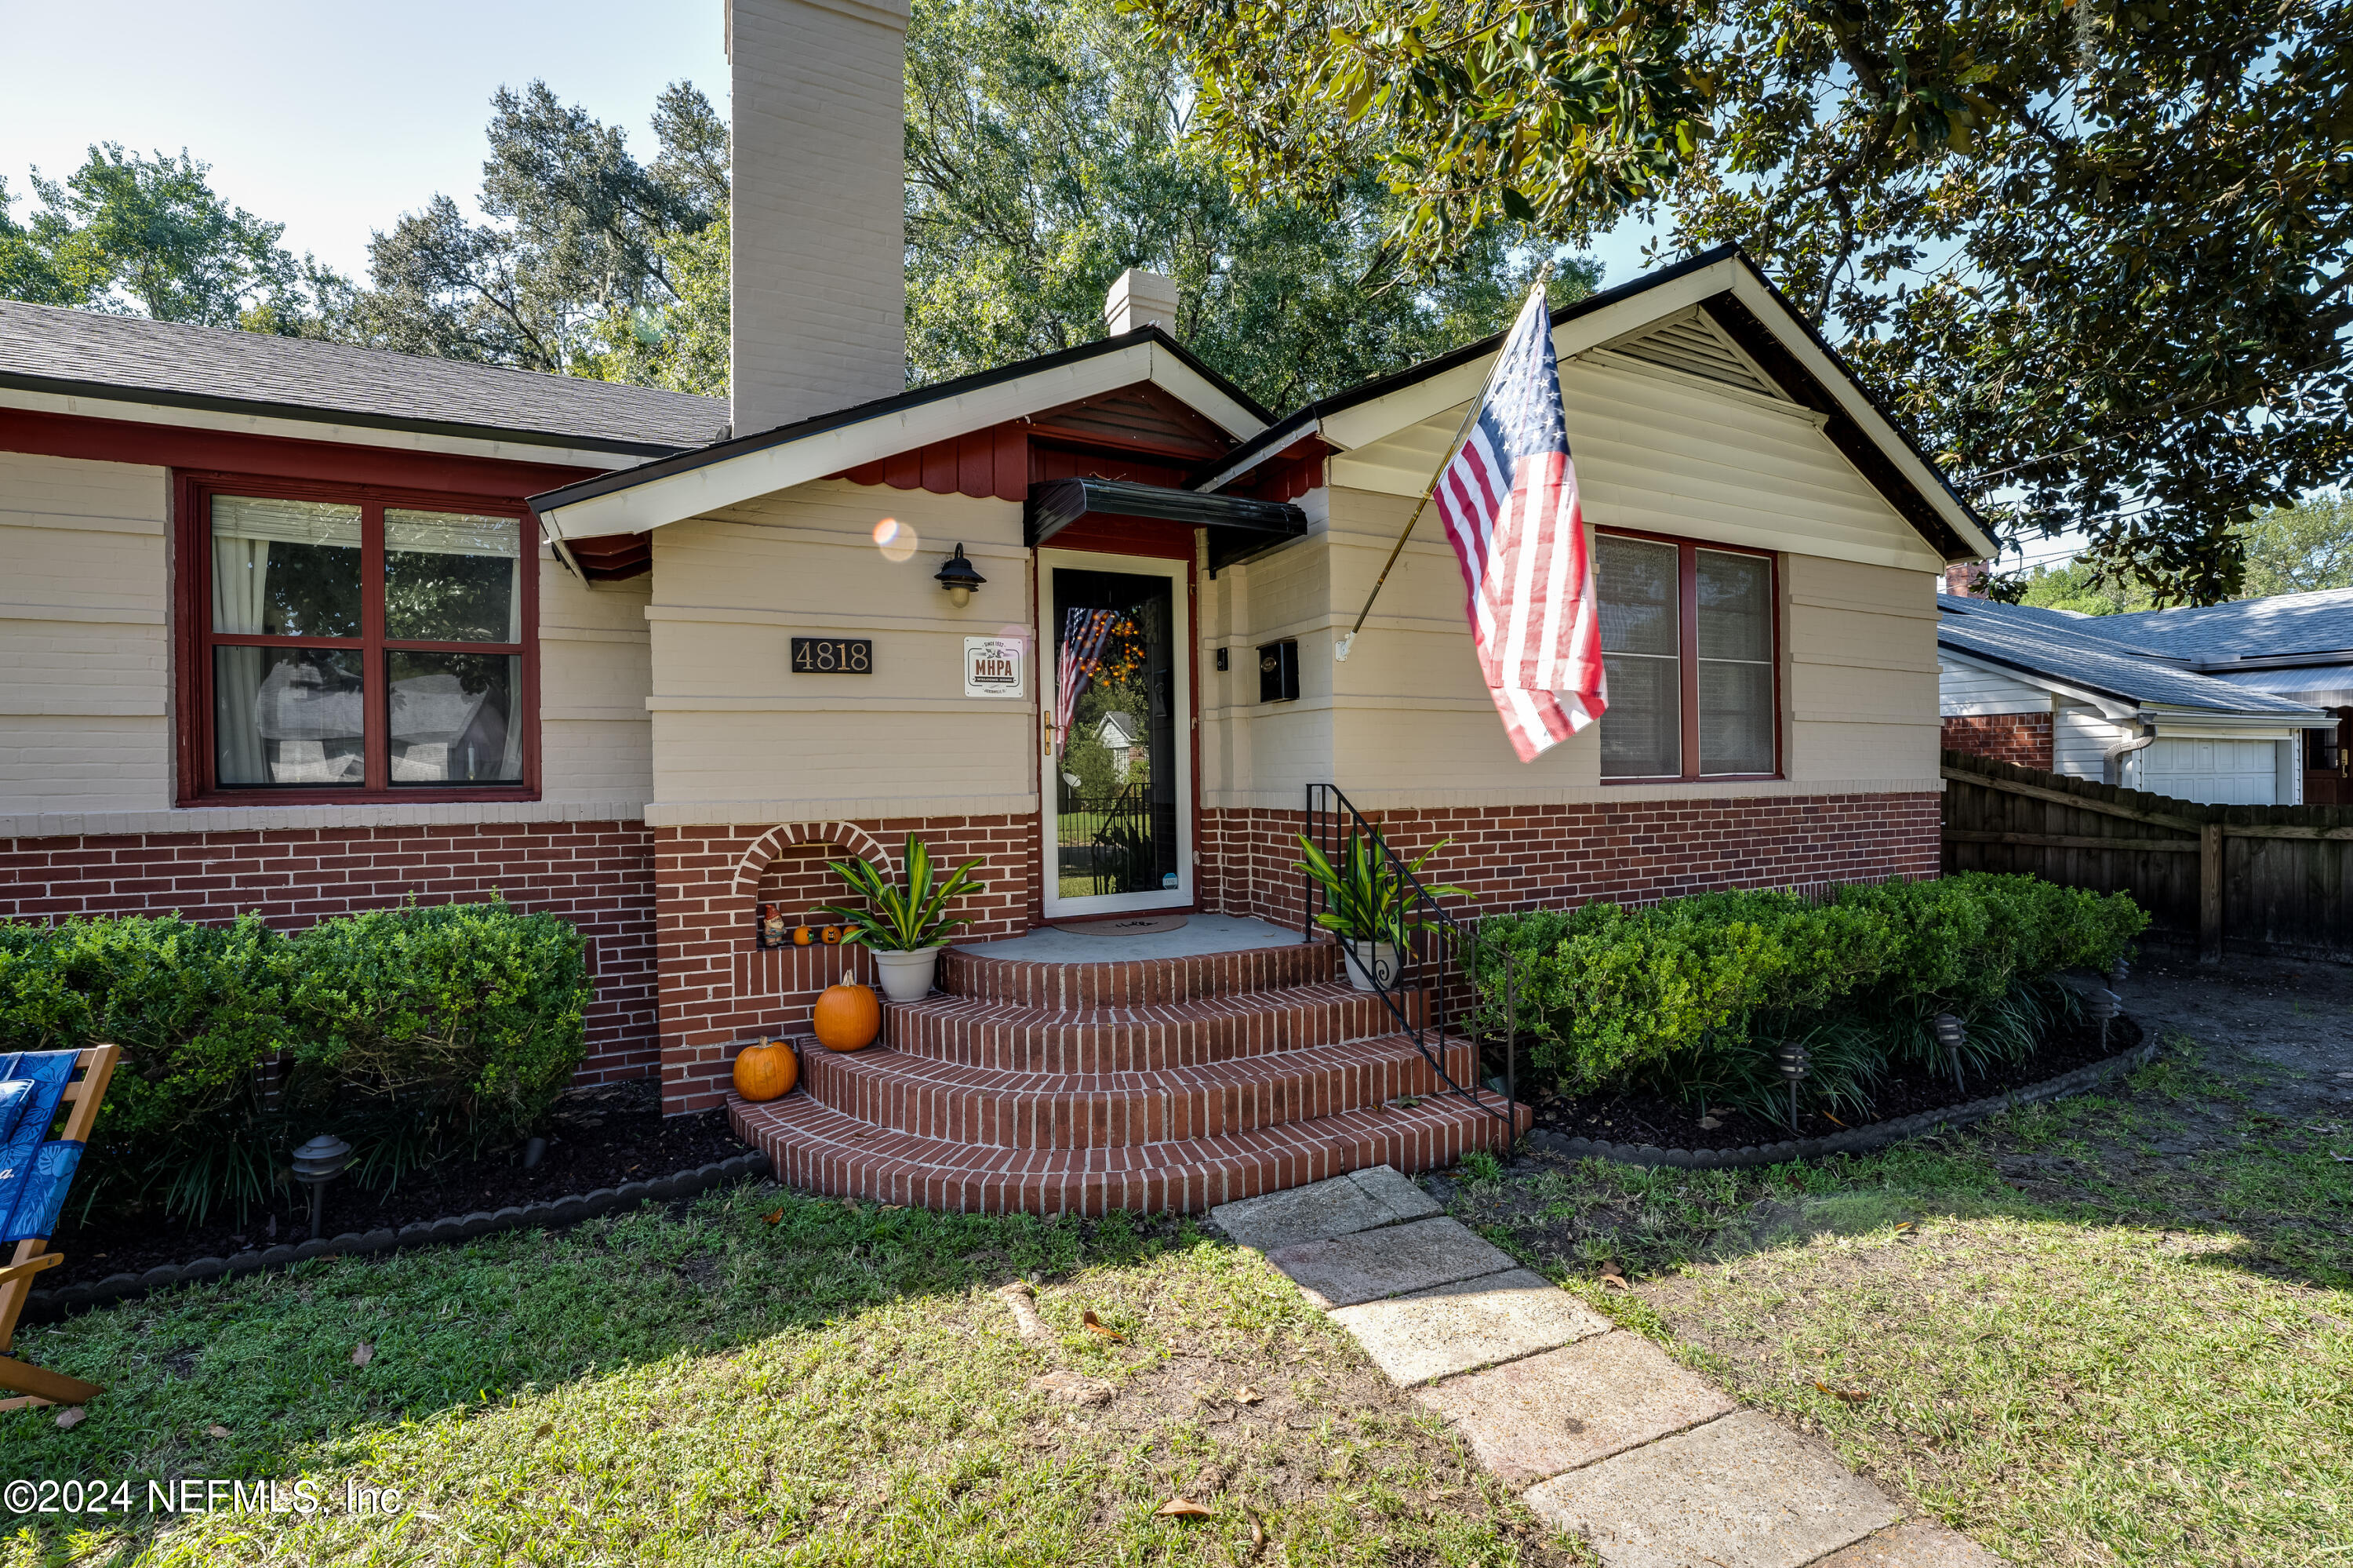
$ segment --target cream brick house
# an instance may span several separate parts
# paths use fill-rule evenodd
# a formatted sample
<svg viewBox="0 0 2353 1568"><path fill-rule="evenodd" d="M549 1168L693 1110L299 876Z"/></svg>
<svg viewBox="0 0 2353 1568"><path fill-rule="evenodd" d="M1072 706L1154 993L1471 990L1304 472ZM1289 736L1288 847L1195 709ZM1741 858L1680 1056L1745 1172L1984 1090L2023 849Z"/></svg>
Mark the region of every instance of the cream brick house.
<svg viewBox="0 0 2353 1568"><path fill-rule="evenodd" d="M1255 405L1169 336L1166 282L1132 271L1113 287L1103 341L955 382L905 388L899 174L904 9L883 0L738 0L730 9L734 136L733 404L309 344L0 304L0 914L259 907L270 918L490 889L579 918L598 941L591 1076L659 1072L673 1111L725 1104L727 1063L744 1042L801 1028L816 991L863 959L852 949L761 946L754 912L828 897L824 856L892 858L905 832L988 864L972 940L1158 912L1300 919L1292 844L1309 784L1337 784L1406 848L1451 838L1435 868L1488 908L1935 871L1938 854L1937 579L1946 563L1991 553L1978 523L1743 255L1715 251L1555 312L1569 433L1596 549L1615 705L1600 725L1523 767L1479 682L1452 556L1425 524L1345 663L1333 653L1483 376L1495 339L1282 416ZM1479 1107L1381 1107L1424 1079L1381 1016L1335 986L1328 947L1140 966L957 959L954 998L895 1011L883 1051L811 1065L810 1087L754 1128L792 1175L828 1188L966 1206L1193 1205L1377 1159L1428 1163L1492 1134ZM1115 802L1082 800L1058 763L1057 652L1090 614L1110 627L1103 662L1068 716L1134 735L1142 771Z"/></svg>

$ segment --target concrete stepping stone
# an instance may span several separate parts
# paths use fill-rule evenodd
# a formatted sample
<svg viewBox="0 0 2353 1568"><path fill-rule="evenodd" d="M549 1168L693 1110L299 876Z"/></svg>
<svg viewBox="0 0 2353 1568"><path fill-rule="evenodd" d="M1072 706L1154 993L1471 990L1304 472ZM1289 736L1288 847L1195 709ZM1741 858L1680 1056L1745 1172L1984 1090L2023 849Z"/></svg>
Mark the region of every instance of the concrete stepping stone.
<svg viewBox="0 0 2353 1568"><path fill-rule="evenodd" d="M1405 1294L1515 1267L1514 1260L1451 1218L1432 1218L1280 1248L1265 1255L1298 1285L1316 1306L1328 1309Z"/></svg>
<svg viewBox="0 0 2353 1568"><path fill-rule="evenodd" d="M1420 1403L1448 1418L1463 1434L1482 1465L1509 1483L1525 1484L1569 1471L1729 1414L1737 1404L1636 1333L1616 1330L1415 1392Z"/></svg>
<svg viewBox="0 0 2353 1568"><path fill-rule="evenodd" d="M1822 1559L1816 1568L2009 1568L2006 1561L1964 1536L1937 1522L1924 1519L1913 1519Z"/></svg>
<svg viewBox="0 0 2353 1568"><path fill-rule="evenodd" d="M1851 1473L1831 1455L1755 1412L1742 1411L1541 1483L1525 1494L1533 1510L1557 1528L1583 1532L1609 1568L1685 1568L1706 1563L1724 1568L1799 1568L1899 1520L1902 1513L1873 1486Z"/></svg>
<svg viewBox="0 0 2353 1568"><path fill-rule="evenodd" d="M1377 1166L1300 1187L1221 1205L1212 1209L1209 1218L1237 1243L1265 1252L1441 1213L1442 1207L1413 1181L1390 1166Z"/></svg>
<svg viewBox="0 0 2353 1568"><path fill-rule="evenodd" d="M1609 1331L1611 1325L1542 1277L1524 1268L1476 1277L1400 1297L1337 1308L1330 1316L1349 1330L1380 1369L1399 1385L1410 1385L1524 1357Z"/></svg>

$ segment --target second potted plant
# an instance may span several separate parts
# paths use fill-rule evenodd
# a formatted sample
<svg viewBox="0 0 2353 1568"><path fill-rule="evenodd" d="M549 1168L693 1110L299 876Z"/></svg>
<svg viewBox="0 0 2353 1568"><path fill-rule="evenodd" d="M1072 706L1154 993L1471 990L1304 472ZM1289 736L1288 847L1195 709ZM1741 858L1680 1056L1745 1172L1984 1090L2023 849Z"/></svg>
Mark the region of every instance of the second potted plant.
<svg viewBox="0 0 2353 1568"><path fill-rule="evenodd" d="M1400 869L1377 834L1359 832L1344 839L1337 864L1303 834L1298 837L1306 860L1293 866L1311 877L1324 892L1327 909L1315 916L1317 923L1337 934L1348 959L1347 971L1352 986L1361 991L1387 991L1397 981L1398 950L1418 921L1407 909L1407 873L1418 876L1424 863L1451 840L1439 840ZM1444 885L1424 890L1433 896L1471 896L1466 889Z"/></svg>
<svg viewBox="0 0 2353 1568"><path fill-rule="evenodd" d="M955 868L944 879L936 878L927 846L910 833L905 842L905 885L893 885L871 864L860 859L828 863L866 902L863 908L846 905L826 906L827 912L839 916L848 927L841 941L867 947L873 954L884 995L894 1003L918 1001L932 990L939 954L954 930L969 923L945 915L954 899L987 891L970 873L982 862L974 858Z"/></svg>

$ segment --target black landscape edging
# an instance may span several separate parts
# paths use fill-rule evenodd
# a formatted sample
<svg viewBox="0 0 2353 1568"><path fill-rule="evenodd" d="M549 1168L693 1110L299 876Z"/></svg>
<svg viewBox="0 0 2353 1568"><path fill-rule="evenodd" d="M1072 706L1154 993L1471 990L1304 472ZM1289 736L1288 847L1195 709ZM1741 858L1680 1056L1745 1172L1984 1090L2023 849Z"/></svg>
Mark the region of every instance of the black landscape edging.
<svg viewBox="0 0 2353 1568"><path fill-rule="evenodd" d="M765 1173L772 1168L767 1154L754 1151L673 1174L497 1210L416 1222L396 1230L388 1228L244 1251L225 1259L207 1255L180 1266L162 1265L139 1274L121 1273L88 1283L30 1292L20 1319L26 1322L52 1321L75 1309L111 1303L176 1285L284 1266L316 1256L367 1255L411 1245L437 1244L515 1229L562 1226L648 1202L670 1202L690 1197L740 1178Z"/></svg>
<svg viewBox="0 0 2353 1568"><path fill-rule="evenodd" d="M1641 1166L1707 1169L1754 1167L1845 1153L1868 1152L1938 1128L1964 1127L2019 1106L2061 1097L2085 1089L2145 1064L2156 1055L2159 1042L2153 1032L2144 1044L2061 1075L1996 1096L1817 1138L1716 1150L1665 1149L1653 1145L1622 1145L1568 1136L1541 1128L1525 1135L1530 1149L1571 1158L1592 1158Z"/></svg>

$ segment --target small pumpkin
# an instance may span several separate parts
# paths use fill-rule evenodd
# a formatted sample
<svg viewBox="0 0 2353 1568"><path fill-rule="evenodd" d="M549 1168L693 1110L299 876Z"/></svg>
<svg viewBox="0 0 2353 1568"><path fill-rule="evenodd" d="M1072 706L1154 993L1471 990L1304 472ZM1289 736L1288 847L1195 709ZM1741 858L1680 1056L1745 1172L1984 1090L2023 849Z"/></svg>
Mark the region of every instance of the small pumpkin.
<svg viewBox="0 0 2353 1568"><path fill-rule="evenodd" d="M862 984L846 980L830 985L819 995L813 1011L813 1030L820 1044L834 1052L854 1052L871 1044L879 1033L881 1019L880 1004L873 991Z"/></svg>
<svg viewBox="0 0 2353 1568"><path fill-rule="evenodd" d="M781 1097L795 1089L799 1074L797 1054L788 1042L773 1041L745 1047L735 1058L733 1067L733 1082L737 1094L749 1102L763 1102Z"/></svg>

